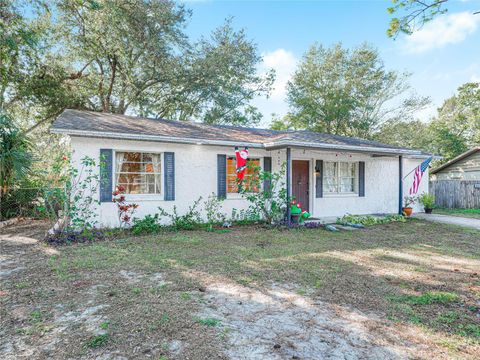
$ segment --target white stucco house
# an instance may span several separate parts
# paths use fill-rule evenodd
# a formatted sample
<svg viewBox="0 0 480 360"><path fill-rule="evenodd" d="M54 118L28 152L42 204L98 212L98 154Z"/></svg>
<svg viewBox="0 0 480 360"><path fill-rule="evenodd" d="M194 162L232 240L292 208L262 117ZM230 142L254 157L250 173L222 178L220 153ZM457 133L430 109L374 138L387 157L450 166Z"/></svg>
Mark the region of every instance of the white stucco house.
<svg viewBox="0 0 480 360"><path fill-rule="evenodd" d="M249 148L249 159L267 171L278 172L284 163L286 167L286 186L290 196L298 199L313 216L319 218L342 216L348 214L398 213L402 207L401 199L413 180L413 172L402 181L403 175L408 173L430 156L417 150L396 147L366 140L304 131L279 131L144 118L76 110L65 110L52 125L51 132L66 135L70 138L73 166L79 166L80 160L86 156L96 159L104 158L106 166L104 178L97 195L102 204L96 209L100 226L118 226L117 208L112 201L112 192L118 184L126 188L126 199L139 205L135 216L140 217L157 212L159 205L168 211L175 205L181 214L199 197L207 198L212 192L223 199L223 211L228 215L234 210L247 209L248 203L237 191L235 179L234 146ZM420 186L419 193L428 192L428 181L424 180ZM423 177L428 180L428 173Z"/></svg>

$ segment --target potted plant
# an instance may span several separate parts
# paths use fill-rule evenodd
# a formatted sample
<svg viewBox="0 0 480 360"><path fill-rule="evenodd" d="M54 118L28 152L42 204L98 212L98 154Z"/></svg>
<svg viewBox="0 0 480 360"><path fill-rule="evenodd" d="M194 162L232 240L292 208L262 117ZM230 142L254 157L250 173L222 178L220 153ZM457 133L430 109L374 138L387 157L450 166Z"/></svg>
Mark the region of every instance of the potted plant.
<svg viewBox="0 0 480 360"><path fill-rule="evenodd" d="M431 214L433 209L435 205L435 199L433 195L428 193L422 193L418 198L420 205L421 203L424 207L425 213L430 214Z"/></svg>
<svg viewBox="0 0 480 360"><path fill-rule="evenodd" d="M405 196L404 199L404 206L402 209L403 213L407 216L411 216L411 215L413 211L412 205L415 203L415 197L411 196Z"/></svg>

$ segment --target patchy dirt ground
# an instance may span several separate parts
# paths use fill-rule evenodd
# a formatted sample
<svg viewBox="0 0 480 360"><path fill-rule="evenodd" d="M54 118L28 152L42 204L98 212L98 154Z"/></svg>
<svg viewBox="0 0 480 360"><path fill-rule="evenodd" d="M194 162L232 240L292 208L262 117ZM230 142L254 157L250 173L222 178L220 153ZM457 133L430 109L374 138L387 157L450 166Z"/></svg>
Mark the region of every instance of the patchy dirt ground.
<svg viewBox="0 0 480 360"><path fill-rule="evenodd" d="M389 224L354 232L332 234L322 230L280 231L245 227L225 233L192 232L164 233L149 237L123 238L107 242L50 248L40 242L48 226L41 222L28 222L0 230L0 326L0 359L317 359L476 358L480 350L480 232L439 225L434 230L430 224L415 221L407 224Z"/></svg>
<svg viewBox="0 0 480 360"><path fill-rule="evenodd" d="M326 359L358 359L362 358L387 359L406 358L404 351L396 348L398 344L388 342L381 338L377 339L375 335L369 332L368 323L379 322L378 318L335 306L297 294L294 288L287 288L274 285L266 291L218 281L207 288L207 307L201 310L200 314L203 318L219 320L224 327L228 345L225 352L230 359L316 359L320 357Z"/></svg>

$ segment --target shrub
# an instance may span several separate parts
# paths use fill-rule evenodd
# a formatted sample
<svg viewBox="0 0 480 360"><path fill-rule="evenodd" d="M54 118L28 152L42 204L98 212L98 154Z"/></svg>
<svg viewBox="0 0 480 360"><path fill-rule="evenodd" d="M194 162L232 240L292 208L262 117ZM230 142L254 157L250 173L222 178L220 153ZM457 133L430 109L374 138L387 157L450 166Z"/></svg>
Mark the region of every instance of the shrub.
<svg viewBox="0 0 480 360"><path fill-rule="evenodd" d="M363 216L347 214L341 218L338 218L336 222L341 225L350 224L361 224L365 226L369 226L379 224L383 224L393 222L406 222L406 218L402 215L389 215L382 217L378 217L369 215Z"/></svg>
<svg viewBox="0 0 480 360"><path fill-rule="evenodd" d="M2 205L0 211L2 217L7 218L19 216L56 220L58 211L64 208L65 195L63 188L34 187L38 185L26 182L21 184L21 188L13 188L7 193L3 197L1 201Z"/></svg>
<svg viewBox="0 0 480 360"><path fill-rule="evenodd" d="M213 192L204 203L204 208L206 213L207 219L207 228L210 232L212 230L214 225L221 224L226 220L226 215L221 212L221 208L222 200L217 197Z"/></svg>
<svg viewBox="0 0 480 360"><path fill-rule="evenodd" d="M433 209L435 205L435 197L431 194L427 193L423 193L417 197L420 204L422 204L425 208L429 209Z"/></svg>
<svg viewBox="0 0 480 360"><path fill-rule="evenodd" d="M202 222L200 214L197 209L203 197L199 197L188 209L185 215L179 215L176 206L173 206L172 214L167 212L167 211L160 207L159 208L159 216L170 218L171 226L174 230L191 230L197 228Z"/></svg>
<svg viewBox="0 0 480 360"><path fill-rule="evenodd" d="M133 224L131 228L132 233L135 235L156 233L162 227L159 223L159 213L154 215L147 215L142 219L137 218L133 219Z"/></svg>
<svg viewBox="0 0 480 360"><path fill-rule="evenodd" d="M250 224L261 221L261 217L258 213L253 207L248 207L250 208L238 210L235 208L232 209L231 217L231 221L239 225L245 225Z"/></svg>
<svg viewBox="0 0 480 360"><path fill-rule="evenodd" d="M248 186L242 187L242 193L251 204L250 208L269 224L278 223L282 221L285 215L285 211L287 206L287 194L284 181L285 175L285 165L283 165L281 171L276 173L261 171L259 167L253 167L254 172L258 176L251 176ZM270 184L269 189L264 189L258 192L248 192L244 189L261 189L261 184L268 181Z"/></svg>
<svg viewBox="0 0 480 360"><path fill-rule="evenodd" d="M124 193L125 193L125 189L121 186L117 186L115 191L112 193L113 197L112 201L117 205L117 209L120 227L125 228L130 224L132 217L135 211L138 207L138 205L134 203L127 203Z"/></svg>
<svg viewBox="0 0 480 360"><path fill-rule="evenodd" d="M33 146L30 141L13 120L6 115L0 112L0 220L3 213L10 213L2 211L2 203L4 203L4 196L8 194L12 187L26 177L30 173L32 162L32 150Z"/></svg>

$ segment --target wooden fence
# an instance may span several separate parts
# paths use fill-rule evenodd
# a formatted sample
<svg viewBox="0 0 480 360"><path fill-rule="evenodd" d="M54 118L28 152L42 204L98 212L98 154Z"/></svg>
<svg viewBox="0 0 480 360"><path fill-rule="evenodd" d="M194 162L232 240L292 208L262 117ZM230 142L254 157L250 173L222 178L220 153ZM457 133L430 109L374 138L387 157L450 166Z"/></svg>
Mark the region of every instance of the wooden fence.
<svg viewBox="0 0 480 360"><path fill-rule="evenodd" d="M480 208L480 180L436 180L430 182L429 192L435 196L435 202L438 207L447 208Z"/></svg>

